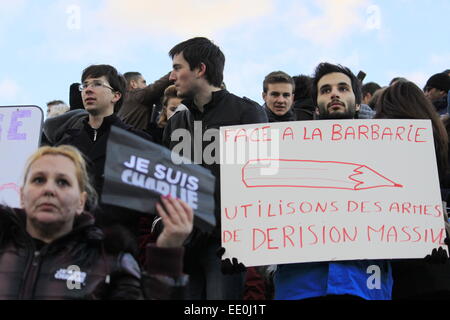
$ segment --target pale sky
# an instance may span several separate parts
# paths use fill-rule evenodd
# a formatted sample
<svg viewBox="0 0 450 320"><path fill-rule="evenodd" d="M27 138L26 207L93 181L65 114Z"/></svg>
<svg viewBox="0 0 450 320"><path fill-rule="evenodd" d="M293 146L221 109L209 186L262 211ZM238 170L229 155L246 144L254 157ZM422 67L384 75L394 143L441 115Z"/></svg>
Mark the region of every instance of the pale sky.
<svg viewBox="0 0 450 320"><path fill-rule="evenodd" d="M287 0L150 0L112 0L95 2L84 0L0 0L0 54L1 58L0 85L0 106L17 105L37 105L45 110L47 101L58 99L68 102L70 84L79 81L83 69L92 64L112 64L122 73L133 71L140 71L149 82L153 82L171 70L171 61L167 52L176 44L194 36L207 36L223 49L226 57L225 81L229 90L240 96L246 96L262 103L261 93L264 76L273 71L282 70L291 75L312 74L316 65L325 61L342 64L351 68L356 75L361 69L367 73L366 82L374 81L384 86L395 76L403 76L422 87L430 76L450 68L450 42L448 37L450 12L450 0Z"/></svg>

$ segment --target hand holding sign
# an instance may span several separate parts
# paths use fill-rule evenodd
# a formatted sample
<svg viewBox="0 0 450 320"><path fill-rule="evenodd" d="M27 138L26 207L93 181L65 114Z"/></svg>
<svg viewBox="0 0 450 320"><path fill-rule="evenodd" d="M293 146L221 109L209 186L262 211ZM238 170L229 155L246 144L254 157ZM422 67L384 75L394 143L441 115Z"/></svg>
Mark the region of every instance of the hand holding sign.
<svg viewBox="0 0 450 320"><path fill-rule="evenodd" d="M193 209L183 201L178 199L174 199L169 196L167 197L161 197L162 206L159 202L156 205L156 209L162 220L164 227L163 231L157 240L157 246L167 248L181 247L193 229Z"/></svg>
<svg viewBox="0 0 450 320"><path fill-rule="evenodd" d="M238 274L239 273L244 272L247 270L246 266L242 263L239 262L237 258L227 258L223 260L221 260L221 272L226 275ZM222 258L225 253L226 249L222 247L217 250L217 256L222 259Z"/></svg>

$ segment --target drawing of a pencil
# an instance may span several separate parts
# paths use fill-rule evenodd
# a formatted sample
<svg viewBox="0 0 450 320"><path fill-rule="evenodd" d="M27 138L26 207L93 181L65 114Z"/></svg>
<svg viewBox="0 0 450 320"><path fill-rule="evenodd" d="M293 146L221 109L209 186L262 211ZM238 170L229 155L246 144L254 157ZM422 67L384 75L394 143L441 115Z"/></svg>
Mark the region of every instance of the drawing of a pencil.
<svg viewBox="0 0 450 320"><path fill-rule="evenodd" d="M247 188L260 188L279 187L302 188L332 189L351 190L355 191L387 187L403 188L403 185L397 183L387 178L371 168L365 165L345 162L331 161L301 160L271 159L249 160L242 169L242 181ZM260 170L269 168L276 168L276 174L270 175L262 175Z"/></svg>

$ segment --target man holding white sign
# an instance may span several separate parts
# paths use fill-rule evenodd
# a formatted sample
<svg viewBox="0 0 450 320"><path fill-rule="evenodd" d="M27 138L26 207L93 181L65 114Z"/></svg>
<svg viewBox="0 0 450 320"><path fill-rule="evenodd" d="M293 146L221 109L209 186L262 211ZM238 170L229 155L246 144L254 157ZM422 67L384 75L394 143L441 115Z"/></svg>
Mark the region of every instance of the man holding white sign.
<svg viewBox="0 0 450 320"><path fill-rule="evenodd" d="M393 284L390 265L387 261L354 260L350 261L336 261L288 265L278 266L275 276L276 299L299 299L325 297L332 298L362 298L368 300L386 300L391 299L392 284ZM320 119L356 119L361 103L361 88L359 82L352 72L347 68L326 63L321 63L316 69L313 85L313 97L316 101L316 111ZM329 233L331 241L338 240L332 236L337 234L331 225ZM350 234L349 241L355 237L352 228L348 228ZM321 168L330 166L330 163L321 163ZM347 229L342 228L342 233L344 238ZM375 274L372 282L368 279ZM347 166L347 164L332 164L342 166ZM340 170L333 167L331 170ZM357 203L354 207L361 205Z"/></svg>
<svg viewBox="0 0 450 320"><path fill-rule="evenodd" d="M357 121L353 120L361 102L360 84L351 71L346 68L329 64L322 64L317 67L315 81L316 102L320 119L345 119L333 121L277 123L267 127L264 134L254 126L242 128L232 127L222 129L223 150L229 150L228 145L236 146L236 150L245 150L246 144L252 151L252 144L256 141L279 144L279 154L250 156L241 164L224 166L221 175L228 178L222 182L222 190L233 190L231 195L222 194L222 241L229 257L236 257L247 266L279 264L275 277L275 298L283 300L316 298L321 299L345 298L375 300L391 299L392 285L392 276L389 262L385 260L364 260L391 258L383 252L387 242L394 242L396 220L404 218L396 208L396 192L405 194L407 180L403 180L382 161L373 161L373 153L361 151L379 148L389 152L398 152L392 137L382 135L384 131L395 130L395 124L380 125L371 120ZM403 140L396 142L403 145L402 153L414 144L423 147L417 140L426 139L420 125L411 129L416 129L416 135L409 141L398 131ZM441 215L440 210L432 202L426 210L428 215ZM388 215L396 216L390 224L385 221ZM438 241L441 233L432 234ZM236 187L238 178L241 183Z"/></svg>

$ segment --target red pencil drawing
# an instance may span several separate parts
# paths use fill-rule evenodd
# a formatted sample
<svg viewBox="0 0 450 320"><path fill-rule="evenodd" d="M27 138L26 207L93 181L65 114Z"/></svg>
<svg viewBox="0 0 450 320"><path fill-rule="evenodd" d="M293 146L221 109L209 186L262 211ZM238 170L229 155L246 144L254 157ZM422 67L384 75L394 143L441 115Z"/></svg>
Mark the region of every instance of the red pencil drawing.
<svg viewBox="0 0 450 320"><path fill-rule="evenodd" d="M332 189L351 190L355 191L390 187L399 188L403 188L404 186L389 179L368 166L360 164L334 161L298 160L274 159L258 159L248 161L242 169L242 181L247 188L261 188L280 187L301 188L324 189ZM271 169L276 173L264 175L260 173L263 168L265 170Z"/></svg>
<svg viewBox="0 0 450 320"><path fill-rule="evenodd" d="M8 183L6 184L0 185L0 192L2 191L11 189L15 191L19 194L20 193L20 189L18 185L14 183Z"/></svg>

